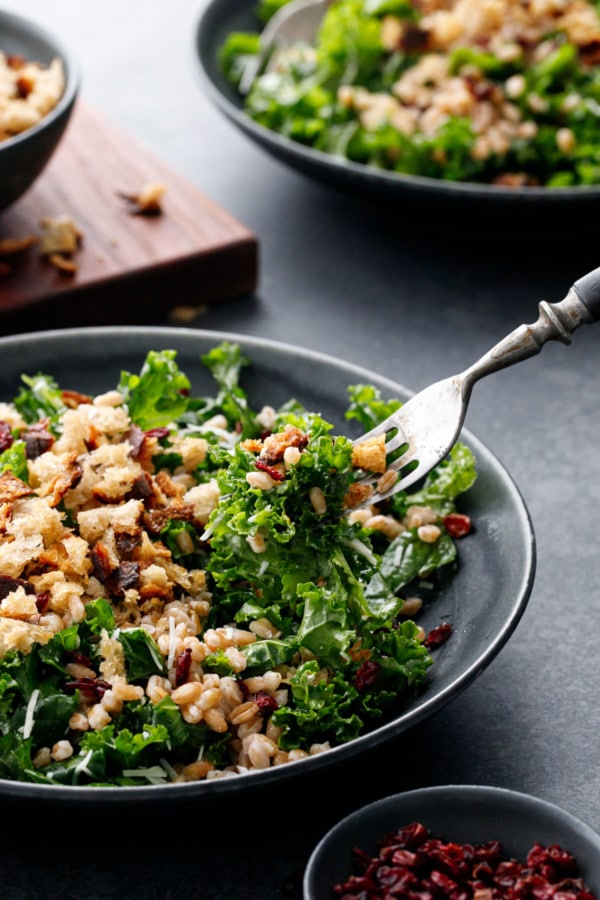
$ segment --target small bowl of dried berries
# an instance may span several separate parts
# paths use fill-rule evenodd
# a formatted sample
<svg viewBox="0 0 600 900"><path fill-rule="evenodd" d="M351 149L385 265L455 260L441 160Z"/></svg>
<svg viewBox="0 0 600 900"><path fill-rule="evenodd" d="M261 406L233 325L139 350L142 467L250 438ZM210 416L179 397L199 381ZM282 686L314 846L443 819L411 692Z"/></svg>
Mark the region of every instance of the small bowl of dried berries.
<svg viewBox="0 0 600 900"><path fill-rule="evenodd" d="M453 785L419 789L381 799L347 816L324 836L311 855L304 876L304 900L386 900L399 897L426 900L600 900L600 836L591 827L555 805L523 793L491 786Z"/></svg>

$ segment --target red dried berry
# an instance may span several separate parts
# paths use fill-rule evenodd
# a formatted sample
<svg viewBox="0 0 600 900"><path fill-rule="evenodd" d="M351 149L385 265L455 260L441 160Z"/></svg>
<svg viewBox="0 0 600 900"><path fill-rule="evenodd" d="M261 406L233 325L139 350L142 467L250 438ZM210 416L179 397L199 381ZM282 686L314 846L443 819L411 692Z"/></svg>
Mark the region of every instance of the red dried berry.
<svg viewBox="0 0 600 900"><path fill-rule="evenodd" d="M259 470L266 472L272 479L279 482L284 480L285 476L284 474L274 467L257 459L255 462L255 467Z"/></svg>
<svg viewBox="0 0 600 900"><path fill-rule="evenodd" d="M177 658L176 662L175 683L176 687L177 687L187 682L190 674L192 659L192 653L191 648L185 648Z"/></svg>
<svg viewBox="0 0 600 900"><path fill-rule="evenodd" d="M361 664L356 673L355 680L355 686L357 690L361 691L365 690L373 685L381 668L379 664L374 661L367 660Z"/></svg>
<svg viewBox="0 0 600 900"><path fill-rule="evenodd" d="M476 845L467 843L447 842L431 836L422 823L414 823L382 838L377 856L371 857L361 848L353 848L352 855L359 872L333 886L333 894L344 900L388 900L401 896L409 900L469 900L480 891L498 900L596 900L577 871L576 860L558 845L545 846L537 843L532 847L524 863L507 857L498 840ZM419 844L417 853L406 849L406 844Z"/></svg>
<svg viewBox="0 0 600 900"><path fill-rule="evenodd" d="M48 429L48 419L46 418L29 426L24 435L26 455L29 460L35 459L49 450L53 445L55 439Z"/></svg>
<svg viewBox="0 0 600 900"><path fill-rule="evenodd" d="M93 678L83 677L66 683L64 689L73 691L78 690L100 702L106 691L111 689L110 683L98 678Z"/></svg>
<svg viewBox="0 0 600 900"><path fill-rule="evenodd" d="M23 579L15 578L11 576L0 574L0 600L4 599L13 591L19 588L22 588L26 594L32 594L36 592L33 587L27 580Z"/></svg>
<svg viewBox="0 0 600 900"><path fill-rule="evenodd" d="M271 695L264 691L258 691L255 696L255 702L259 710L263 715L269 712L275 711L278 707L276 699Z"/></svg>
<svg viewBox="0 0 600 900"><path fill-rule="evenodd" d="M435 648L443 644L449 638L452 633L452 626L448 623L442 623L442 624L431 630L427 635L424 641L425 646L429 649Z"/></svg>
<svg viewBox="0 0 600 900"><path fill-rule="evenodd" d="M46 591L36 593L35 600L36 606L38 613L43 614L47 609L49 605L50 601L50 594Z"/></svg>
<svg viewBox="0 0 600 900"><path fill-rule="evenodd" d="M472 530L472 522L469 516L457 513L451 513L443 518L442 522L446 531L451 537L458 538L465 536Z"/></svg>
<svg viewBox="0 0 600 900"><path fill-rule="evenodd" d="M11 429L9 424L4 421L0 421L0 452L10 448L14 441Z"/></svg>
<svg viewBox="0 0 600 900"><path fill-rule="evenodd" d="M145 431L144 433L146 437L153 437L159 439L167 437L170 433L168 428L162 427L156 427Z"/></svg>
<svg viewBox="0 0 600 900"><path fill-rule="evenodd" d="M66 655L70 661L88 668L92 667L91 659L86 655L77 651L67 651Z"/></svg>

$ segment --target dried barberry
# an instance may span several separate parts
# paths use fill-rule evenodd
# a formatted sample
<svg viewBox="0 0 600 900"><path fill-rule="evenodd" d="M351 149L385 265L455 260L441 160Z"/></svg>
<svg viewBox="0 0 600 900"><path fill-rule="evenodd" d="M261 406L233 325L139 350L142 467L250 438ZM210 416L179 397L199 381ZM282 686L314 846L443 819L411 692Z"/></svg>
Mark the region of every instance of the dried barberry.
<svg viewBox="0 0 600 900"><path fill-rule="evenodd" d="M66 655L70 662L73 662L91 669L92 663L91 659L86 655L80 652L76 651L67 651Z"/></svg>
<svg viewBox="0 0 600 900"><path fill-rule="evenodd" d="M50 594L46 591L36 593L35 600L38 613L43 614L45 613L49 606L50 600Z"/></svg>
<svg viewBox="0 0 600 900"><path fill-rule="evenodd" d="M192 652L190 648L186 648L178 655L176 662L175 685L177 687L187 682L190 674L192 659Z"/></svg>
<svg viewBox="0 0 600 900"><path fill-rule="evenodd" d="M372 857L361 848L353 848L352 853L357 871L342 882L333 885L332 894L346 900L386 900L393 897L405 897L414 900L469 900L478 894L500 900L596 900L581 876L573 856L556 844L546 846L536 842L527 855L525 864L507 856L498 840L477 844L450 842L432 836L423 823L412 823L384 837L380 843L378 855Z"/></svg>
<svg viewBox="0 0 600 900"><path fill-rule="evenodd" d="M373 685L381 668L381 667L377 662L370 660L365 660L359 667L356 673L355 680L355 687L360 691L365 690Z"/></svg>
<svg viewBox="0 0 600 900"><path fill-rule="evenodd" d="M87 695L96 701L100 701L106 692L111 689L110 683L98 678L83 677L67 682L64 687L66 691L73 691L78 690L82 693Z"/></svg>
<svg viewBox="0 0 600 900"><path fill-rule="evenodd" d="M14 440L10 426L6 421L0 421L0 453L12 446Z"/></svg>
<svg viewBox="0 0 600 900"><path fill-rule="evenodd" d="M472 530L472 521L468 515L457 513L451 513L443 518L442 523L447 532L451 537L458 538L465 536Z"/></svg>
<svg viewBox="0 0 600 900"><path fill-rule="evenodd" d="M25 446L27 459L32 460L37 458L50 449L54 443L54 438L48 429L48 419L46 418L36 423L29 426L24 435Z"/></svg>
<svg viewBox="0 0 600 900"><path fill-rule="evenodd" d="M31 594L35 593L35 589L31 583L24 579L17 578L4 574L0 574L0 600L4 599L11 593L20 588L22 588L26 594Z"/></svg>
<svg viewBox="0 0 600 900"><path fill-rule="evenodd" d="M276 699L271 695L264 691L258 691L256 694L254 699L260 713L264 715L277 709L278 705Z"/></svg>
<svg viewBox="0 0 600 900"><path fill-rule="evenodd" d="M425 646L429 649L432 649L437 647L444 643L449 638L452 633L452 626L448 623L442 623L428 633L424 641Z"/></svg>
<svg viewBox="0 0 600 900"><path fill-rule="evenodd" d="M258 459L255 462L255 467L259 470L266 472L274 481L283 481L285 477L284 473L281 472L273 466L263 462Z"/></svg>

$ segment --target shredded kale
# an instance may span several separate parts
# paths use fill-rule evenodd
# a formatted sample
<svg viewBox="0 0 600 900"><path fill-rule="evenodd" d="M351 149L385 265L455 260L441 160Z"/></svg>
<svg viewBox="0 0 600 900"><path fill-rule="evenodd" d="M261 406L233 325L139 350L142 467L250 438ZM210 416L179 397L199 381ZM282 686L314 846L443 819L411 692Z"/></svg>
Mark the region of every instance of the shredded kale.
<svg viewBox="0 0 600 900"><path fill-rule="evenodd" d="M512 132L507 143L484 152L474 146L481 135L469 112L451 109L438 129L398 126L391 111L373 121L362 115L364 104L347 102L348 90L368 91L379 100L395 102L394 86L405 71L415 65L427 54L445 54L427 39L427 28L418 29L424 9L416 0L335 0L328 8L312 45L298 42L290 53L279 53L276 66L258 73L247 96L241 97L247 115L266 128L322 152L387 171L453 181L493 183L506 177L519 179L515 183L556 188L600 183L600 144L597 137L600 114L600 66L586 43L577 44L568 24L558 24L551 32L539 22L540 38L504 38L501 47L511 46L511 53L496 53L474 40L448 50L448 77L461 77L500 106L509 105L513 120L524 123L525 130ZM234 87L238 86L249 60L259 55L261 30L265 22L289 0L258 0L255 7L256 30L229 34L218 52L223 73ZM392 20L405 39L389 43L382 39L383 29ZM514 84L522 78L522 90L509 90L506 84ZM592 0L589 11L598 11L598 2ZM557 141L557 131L569 138ZM522 35L530 34L525 23Z"/></svg>

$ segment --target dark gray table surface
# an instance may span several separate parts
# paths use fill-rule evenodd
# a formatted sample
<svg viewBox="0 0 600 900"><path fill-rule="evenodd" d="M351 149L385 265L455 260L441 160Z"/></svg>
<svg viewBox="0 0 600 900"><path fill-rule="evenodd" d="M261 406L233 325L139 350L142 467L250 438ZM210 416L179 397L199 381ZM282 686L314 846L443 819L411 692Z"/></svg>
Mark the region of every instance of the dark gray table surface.
<svg viewBox="0 0 600 900"><path fill-rule="evenodd" d="M485 380L475 388L467 418L468 428L493 450L514 478L529 509L537 538L537 575L529 605L513 637L478 680L440 712L397 740L315 781L276 794L218 809L195 808L99 816L94 808L31 812L16 826L12 814L1 816L0 897L14 900L108 898L158 900L299 898L301 873L314 844L340 816L378 797L418 786L449 783L489 784L525 791L555 803L600 830L599 703L600 558L598 552L600 489L600 395L597 382L600 330L582 326L569 348L552 343L537 357ZM589 221L589 232L521 233L462 230L457 223L432 222L417 227L399 211L385 211L285 168L235 130L205 98L193 64L192 35L203 0L106 0L96 4L57 0L13 0L3 5L52 27L78 52L83 70L83 95L256 233L260 243L260 283L254 295L214 305L193 321L199 327L257 335L313 348L385 373L414 390L463 368L520 323L536 320L538 300L560 300L576 278L600 264L599 221Z"/></svg>

